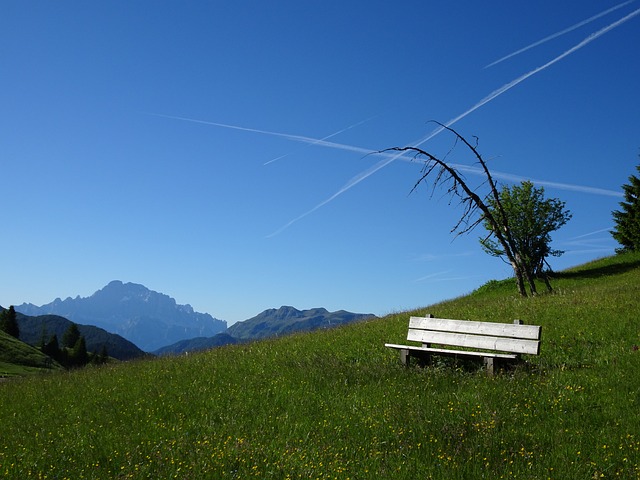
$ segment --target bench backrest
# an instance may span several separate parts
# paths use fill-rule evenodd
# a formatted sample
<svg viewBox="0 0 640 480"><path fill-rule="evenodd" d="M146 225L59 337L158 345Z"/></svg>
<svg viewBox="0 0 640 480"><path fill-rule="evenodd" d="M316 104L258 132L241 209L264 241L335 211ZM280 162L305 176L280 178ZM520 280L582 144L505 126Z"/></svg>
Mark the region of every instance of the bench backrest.
<svg viewBox="0 0 640 480"><path fill-rule="evenodd" d="M410 317L407 340L431 344L465 347L522 354L539 354L540 344L541 327L532 325L498 323L447 319L424 317Z"/></svg>

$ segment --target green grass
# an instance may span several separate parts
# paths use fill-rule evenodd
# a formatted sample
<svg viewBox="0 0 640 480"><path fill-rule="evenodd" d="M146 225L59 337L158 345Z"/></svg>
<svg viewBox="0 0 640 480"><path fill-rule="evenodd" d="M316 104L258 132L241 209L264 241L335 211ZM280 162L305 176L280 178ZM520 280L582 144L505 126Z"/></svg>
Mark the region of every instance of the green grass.
<svg viewBox="0 0 640 480"><path fill-rule="evenodd" d="M61 366L56 362L52 361L38 349L18 340L4 332L0 331L0 377L8 377L30 375L36 373L41 373L50 371L60 370Z"/></svg>
<svg viewBox="0 0 640 480"><path fill-rule="evenodd" d="M626 255L606 259L557 275L553 282L557 292L527 299L519 298L510 282L491 282L470 295L413 312L402 313L333 330L221 348L188 356L129 362L111 366L7 381L0 386L0 476L7 478L105 478L224 478L453 479L500 478L543 479L640 478L640 329L638 289L640 282L640 255ZM441 317L510 322L516 318L543 326L542 354L507 372L490 377L474 366L443 360L428 368L402 368L396 351L384 348L384 342L405 342L409 314L432 313Z"/></svg>

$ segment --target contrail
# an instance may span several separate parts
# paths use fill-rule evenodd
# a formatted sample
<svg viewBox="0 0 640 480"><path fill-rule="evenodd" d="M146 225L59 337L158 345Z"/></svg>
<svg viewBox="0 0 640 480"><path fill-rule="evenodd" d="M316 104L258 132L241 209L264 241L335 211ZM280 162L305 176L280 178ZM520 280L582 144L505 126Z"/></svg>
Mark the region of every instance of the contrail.
<svg viewBox="0 0 640 480"><path fill-rule="evenodd" d="M364 154L371 154L371 149L349 145L331 142L321 139L298 135L270 131L233 125L196 119L150 112L145 112L146 114L156 116L190 122L249 132L262 134L284 138L290 140L318 146L321 146ZM324 138L329 138L347 129L344 129ZM363 120L361 123L365 122L371 119ZM270 162L277 160L275 159Z"/></svg>
<svg viewBox="0 0 640 480"><path fill-rule="evenodd" d="M467 280L481 277L481 275L454 276L444 277L444 275L451 271L443 271L445 272L440 272L433 274L428 275L415 279L414 282L420 282L428 280L436 281L440 282L447 281L456 281Z"/></svg>
<svg viewBox="0 0 640 480"><path fill-rule="evenodd" d="M544 38L505 56L489 64L484 67L485 69L493 66L526 51L579 28L596 20L635 1L636 0L628 0L628 1L621 3L602 12L565 29Z"/></svg>
<svg viewBox="0 0 640 480"><path fill-rule="evenodd" d="M382 168L392 161L401 158L409 162L414 162L405 156L401 157L398 153L380 152L372 152L372 149L325 141L329 136L322 139L262 130L189 118L155 113L148 114L162 117L245 131L281 137L311 145L343 150L364 154L381 156L385 158L381 161L354 177L332 196L307 214L311 213L343 193L346 189L350 188ZM491 172L494 177L509 181L518 182L525 180L529 180L536 184L560 189L600 195L622 197L621 192L599 188L539 180L502 172ZM483 171L476 167L459 164L452 164L456 169L477 175L482 175ZM442 131L442 127L438 127L428 136L419 140L416 144L421 144ZM364 120L331 135L336 135L341 132L354 127L371 119ZM278 233L304 216L297 218L278 231ZM461 118L448 121L449 125ZM276 158L267 163L274 162Z"/></svg>
<svg viewBox="0 0 640 480"><path fill-rule="evenodd" d="M447 128L530 77L542 71L590 43L604 34L626 22L640 13L639 8L624 17L592 34L574 46L543 65L523 75L495 90L464 112L444 124ZM321 146L366 154L371 154L371 150L309 137L268 131L182 117L153 113L152 115L232 129L281 137L291 140ZM405 154L401 152L386 157L375 165L355 176L351 179L337 192L311 209L295 218L267 237L272 237L280 233L293 224L319 209L367 178ZM419 146L443 131L444 127L440 126L428 135L414 143L413 146ZM591 193L610 194L614 192L598 189L590 189L590 187L577 187L564 184L554 184L560 188L564 185L568 188L574 187L576 190L588 188Z"/></svg>
<svg viewBox="0 0 640 480"><path fill-rule="evenodd" d="M624 17L592 34L574 46L543 65L523 75L495 90L466 111L454 118L448 121L445 126L449 127L487 103L493 100L525 80L549 67L590 43L609 31L619 26L640 13L640 9L637 9ZM367 178L403 155L405 153L402 152L389 158L383 160L367 170L355 176L338 191L331 196L308 211L297 217L267 237L273 237L298 221L319 209ZM419 146L440 133L445 128L440 126L427 136L417 142L414 146Z"/></svg>
<svg viewBox="0 0 640 480"><path fill-rule="evenodd" d="M419 278L414 281L418 282L434 278L435 277L440 277L447 274L451 272L451 270L445 270L447 271L442 271L429 274Z"/></svg>
<svg viewBox="0 0 640 480"><path fill-rule="evenodd" d="M428 262L435 261L448 258L457 257L464 257L473 255L474 253L470 251L456 253L434 254L423 254L414 259L421 262Z"/></svg>
<svg viewBox="0 0 640 480"><path fill-rule="evenodd" d="M355 176L351 179L339 190L331 196L315 206L311 209L290 221L282 227L271 234L267 235L268 239L280 233L293 224L309 215L330 202L370 176L399 158L405 155L405 151L390 155L382 153L383 156L387 157L371 167ZM444 127L439 127L433 131L430 135L419 140L415 143L415 147L421 145L442 131ZM462 117L461 115L456 121Z"/></svg>
<svg viewBox="0 0 640 480"><path fill-rule="evenodd" d="M580 239L590 236L605 232L609 232L613 229L610 227L608 228L602 229L592 232L580 235L572 238L570 241L574 241Z"/></svg>
<svg viewBox="0 0 640 480"><path fill-rule="evenodd" d="M340 130L336 132L326 136L318 140L308 142L306 146L295 152L288 153L275 158L264 163L264 166L286 157L294 153L296 153L312 146L320 144L328 139L338 135L346 131L361 125L371 120L377 116L374 116L361 121Z"/></svg>
<svg viewBox="0 0 640 480"><path fill-rule="evenodd" d="M501 172L493 172L490 174L495 178L505 180L516 183L528 180L537 185L545 186L562 190L573 191L590 194L615 197L624 197L622 192L594 187L585 186L535 179L528 177ZM461 171L464 171L476 175L484 175L484 171L477 167L455 164L450 164Z"/></svg>
<svg viewBox="0 0 640 480"><path fill-rule="evenodd" d="M616 197L623 197L623 193L616 191L606 189L570 184L541 180L531 179L523 177L519 177L519 181L528 180L535 184L557 189L597 195ZM497 172L491 174L496 178L507 178L511 179L516 176Z"/></svg>
<svg viewBox="0 0 640 480"><path fill-rule="evenodd" d="M394 155L389 159L385 159L367 170L364 171L354 177L338 191L328 198L311 209L290 221L286 224L271 234L267 235L267 239L275 236L283 231L293 224L314 212L332 201L340 195L385 166L397 158L398 155Z"/></svg>
<svg viewBox="0 0 640 480"><path fill-rule="evenodd" d="M355 176L339 190L329 197L309 210L295 218L271 234L267 235L267 238L274 237L298 221L313 213L368 177L393 161L397 159L399 155L395 154L388 158L384 159L368 169ZM537 185L545 186L558 189L605 196L622 197L622 193L616 191L593 187L534 179L527 177L501 172L491 172L494 178L517 182L528 180ZM477 175L484 175L484 171L479 168L458 164L449 164L462 171Z"/></svg>
<svg viewBox="0 0 640 480"><path fill-rule="evenodd" d="M542 71L580 49L598 38L609 31L619 26L640 13L640 9L637 9L619 20L603 28L592 34L574 46L543 65L534 69L497 89L484 98L468 110L457 117L449 121L445 126L449 126L458 121L485 104L491 101L530 77Z"/></svg>
<svg viewBox="0 0 640 480"><path fill-rule="evenodd" d="M608 236L605 238L600 237L593 239L586 239L589 237L606 232L611 232L612 228L606 228L591 232L577 236L562 242L562 245L566 245L570 248L565 252L568 254L582 254L587 253L610 252L613 247L608 246L612 239ZM576 249L578 247L582 248L580 250Z"/></svg>

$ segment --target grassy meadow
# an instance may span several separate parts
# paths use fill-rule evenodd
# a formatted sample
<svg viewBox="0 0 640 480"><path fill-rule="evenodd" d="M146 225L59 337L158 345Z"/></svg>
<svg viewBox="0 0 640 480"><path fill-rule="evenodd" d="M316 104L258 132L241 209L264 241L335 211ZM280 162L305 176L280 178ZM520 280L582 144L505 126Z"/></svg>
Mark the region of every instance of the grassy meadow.
<svg viewBox="0 0 640 480"><path fill-rule="evenodd" d="M551 479L640 478L640 255L629 254L608 258L555 275L555 293L526 299L518 297L511 281L492 281L471 294L414 312L404 312L336 329L226 347L187 356L143 360L5 381L0 386L0 476L5 478L90 479L164 478L391 479ZM428 368L401 366L397 351L384 348L384 342L404 343L409 315L428 313L441 317L510 322L514 319L543 326L541 355L490 378L477 366L445 359Z"/></svg>

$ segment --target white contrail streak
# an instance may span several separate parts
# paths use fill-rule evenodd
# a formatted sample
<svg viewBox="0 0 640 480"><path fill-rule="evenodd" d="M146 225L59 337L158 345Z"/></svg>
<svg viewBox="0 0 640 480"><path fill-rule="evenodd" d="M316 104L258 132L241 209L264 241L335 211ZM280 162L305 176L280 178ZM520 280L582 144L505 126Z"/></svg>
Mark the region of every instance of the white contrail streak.
<svg viewBox="0 0 640 480"><path fill-rule="evenodd" d="M290 221L282 227L271 234L267 235L267 239L275 236L283 231L293 224L314 212L325 205L329 203L342 194L394 160L399 156L397 154L388 159L384 159L375 165L364 171L354 177L338 191L311 209Z"/></svg>
<svg viewBox="0 0 640 480"><path fill-rule="evenodd" d="M309 141L306 146L295 152L288 153L275 158L264 163L264 165L268 165L288 156L294 153L298 153L298 152L315 145L319 145L328 139L338 135L346 131L361 125L375 118L375 116L361 121L340 130L315 141Z"/></svg>
<svg viewBox="0 0 640 480"><path fill-rule="evenodd" d="M495 90L466 111L445 123L447 127L452 125L487 103L493 100L525 80L556 63L590 43L609 31L619 26L640 13L640 9L637 9L624 17L592 34L574 46L543 65L523 75ZM271 237L281 232L296 222L307 216L333 200L367 178L403 155L405 153L402 152L389 158L384 159L369 169L355 176L338 191L331 196L308 211L297 217L267 237ZM414 146L419 146L440 133L445 128L440 126L427 136L417 142Z"/></svg>
<svg viewBox="0 0 640 480"><path fill-rule="evenodd" d="M506 60L558 37L577 29L598 19L635 1L636 0L628 0L628 1L621 3L587 19L573 25L565 29L544 38L505 56L485 66L485 69L496 65Z"/></svg>
<svg viewBox="0 0 640 480"><path fill-rule="evenodd" d="M463 113L445 123L447 128L530 77L542 71L585 46L609 31L619 26L639 14L640 9L638 9L592 34L574 46L543 65L523 75L495 90ZM152 113L152 115L244 131L264 134L286 138L290 140L360 153L370 154L371 150L298 135L287 134L237 126L182 117ZM380 162L350 179L343 187L331 196L306 212L293 219L268 237L272 237L280 233L293 224L319 209L378 171L405 154L401 152L390 156L386 155ZM440 126L428 135L413 144L413 146L419 146L443 131L444 127ZM590 193L613 194L610 191L585 187L575 187L574 189L581 191L585 189L590 189ZM565 185L567 189L573 186L565 184L553 184L559 188ZM545 182L550 185L553 182Z"/></svg>
<svg viewBox="0 0 640 480"><path fill-rule="evenodd" d="M501 172L494 172L490 174L495 178L505 180L510 182L517 183L524 181L530 181L534 184L569 191L573 191L590 194L615 197L624 197L622 192L594 187L571 184L535 179L528 177ZM459 170L476 175L484 175L484 171L477 167L454 164L449 164Z"/></svg>
<svg viewBox="0 0 640 480"><path fill-rule="evenodd" d="M623 197L623 193L611 190L599 188L556 182L541 180L531 179L523 177L516 177L521 181L528 180L537 185L545 186L562 190L579 192L583 193L614 197ZM509 174L498 173L491 173L495 178L512 179L516 176Z"/></svg>
<svg viewBox="0 0 640 480"><path fill-rule="evenodd" d="M166 118L202 124L237 130L279 137L298 142L353 152L367 155L371 153L371 149L344 144L337 143L315 138L304 136L270 131L233 125L177 116L163 114L150 112L145 112L145 114Z"/></svg>
<svg viewBox="0 0 640 480"><path fill-rule="evenodd" d="M446 272L439 272L434 275L427 275L421 278L417 278L414 282L420 282L428 280L440 282L447 281L457 281L468 280L481 277L481 275L454 276L448 276L450 277L442 276L448 272Z"/></svg>
<svg viewBox="0 0 640 480"><path fill-rule="evenodd" d="M299 216L293 219L283 226L271 234L267 235L267 238L274 237L298 221L311 214L332 201L339 196L374 173L398 158L397 153L389 158L384 159L368 169L355 176L340 189L331 196ZM624 195L620 192L599 188L542 180L530 179L532 178L501 172L492 172L493 178L517 182L528 180L537 185L564 190L605 196L620 197ZM456 164L451 163L451 166L463 171L476 175L484 175L484 171L479 168ZM411 162L414 160L406 159Z"/></svg>
<svg viewBox="0 0 640 480"><path fill-rule="evenodd" d="M569 240L573 241L598 234L605 232L609 232L613 229L610 227L608 228L602 229L577 236Z"/></svg>
<svg viewBox="0 0 640 480"><path fill-rule="evenodd" d="M280 133L213 122L182 117L153 113L148 113L151 115L209 125L281 137L311 145L343 150L364 154L375 155L385 157L381 161L354 177L330 198L306 214L311 213L332 200L348 189L382 168L392 161L400 158L411 163L415 160L405 157L400 157L398 153L382 152L372 152L372 149L331 142L321 139L317 139L310 137ZM535 180L530 178L502 172L492 172L492 175L496 178L514 182L520 182L524 180L529 180L538 185L547 186L560 189L600 195L622 197L622 192L592 187L540 180ZM450 164L458 169L474 175L483 175L483 171L476 167L458 164ZM438 127L428 136L418 141L417 145L423 143L442 131L442 127ZM278 231L278 233L307 214L297 218ZM454 119L449 122L449 125L458 120Z"/></svg>
<svg viewBox="0 0 640 480"><path fill-rule="evenodd" d="M478 108L491 101L530 77L542 71L580 49L609 31L619 26L640 13L640 9L638 9L619 20L603 28L592 34L574 46L543 65L538 67L508 83L491 93L465 112L447 123L446 125L449 126L454 123L463 118Z"/></svg>
<svg viewBox="0 0 640 480"><path fill-rule="evenodd" d="M441 277L444 275L448 274L452 271L450 270L445 270L447 271L443 271L432 273L416 279L415 281L418 282L426 280L435 278L436 277Z"/></svg>

